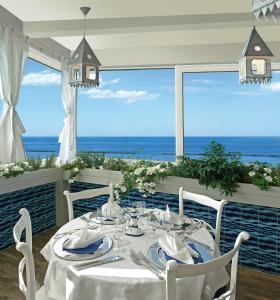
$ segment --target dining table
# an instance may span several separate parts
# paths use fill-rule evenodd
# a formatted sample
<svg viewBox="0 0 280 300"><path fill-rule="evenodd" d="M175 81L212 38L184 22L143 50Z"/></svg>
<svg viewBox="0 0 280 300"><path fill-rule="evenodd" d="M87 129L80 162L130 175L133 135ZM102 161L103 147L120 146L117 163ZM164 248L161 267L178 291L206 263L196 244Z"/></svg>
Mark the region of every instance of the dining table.
<svg viewBox="0 0 280 300"><path fill-rule="evenodd" d="M136 264L132 261L129 255L129 249L136 251L140 251L147 256L150 247L158 241L159 237L166 234L166 228L156 228L154 235L150 224L145 217L141 219L141 227L143 231L143 235L139 236L127 236L121 243L121 247L116 247L118 243L113 237L117 227L115 225L99 224L97 229L113 241L111 249L106 254L96 259L102 259L114 255L119 255L125 259L119 261L86 268L82 270L76 270L75 265L88 261L78 261L58 256L54 249L61 237L66 237L76 230L81 229L88 225L86 220L89 219L90 212L67 223L58 230L40 252L48 262L48 266L44 281L45 291L48 297L59 300L63 299L72 300L150 300L165 300L166 283L165 279L159 280L156 275L144 266ZM224 268L208 274L186 278L177 279L177 300L198 300L202 299L209 300L214 298L215 292L229 283L229 276ZM196 226L188 237L194 241L202 245L210 252L214 249L215 241L206 226ZM126 226L125 223L117 226ZM166 272L162 271L163 277Z"/></svg>

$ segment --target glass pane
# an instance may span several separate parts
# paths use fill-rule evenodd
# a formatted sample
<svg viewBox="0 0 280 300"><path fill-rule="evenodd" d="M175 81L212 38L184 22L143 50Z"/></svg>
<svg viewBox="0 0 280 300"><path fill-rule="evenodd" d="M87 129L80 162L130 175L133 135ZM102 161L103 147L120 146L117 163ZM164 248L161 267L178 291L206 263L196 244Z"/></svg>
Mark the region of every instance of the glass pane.
<svg viewBox="0 0 280 300"><path fill-rule="evenodd" d="M252 75L265 75L266 73L266 61L263 59L254 59L251 61Z"/></svg>
<svg viewBox="0 0 280 300"><path fill-rule="evenodd" d="M23 79L19 102L18 103L17 110L26 129L26 133L23 137L23 139L25 150L29 158L45 157L53 155L58 155L60 146L58 142L58 137L62 129L62 121L64 118L64 111L61 99L61 73L32 59L27 59L25 66ZM1 104L0 106L0 113L1 111Z"/></svg>
<svg viewBox="0 0 280 300"><path fill-rule="evenodd" d="M78 125L78 136L77 145L78 151L92 151L104 153L108 157L115 157L137 159L147 159L167 161L175 161L175 100L174 77L174 69L167 69L155 70L151 69L149 70L138 70L104 71L100 71L100 86L89 89L81 90L78 103L78 115L77 119Z"/></svg>
<svg viewBox="0 0 280 300"><path fill-rule="evenodd" d="M193 158L201 158L206 146L215 141L225 146L226 151L236 151L241 153L242 160L245 162L261 161L271 163L275 165L280 163L280 139L279 135L280 121L279 117L280 105L278 94L280 90L280 72L273 72L273 83L262 85L240 85L238 79L238 72L206 72L204 73L184 73L184 102L185 128L185 154Z"/></svg>
<svg viewBox="0 0 280 300"><path fill-rule="evenodd" d="M91 66L87 66L87 71L86 75L87 79L94 80L96 79L96 71L95 67Z"/></svg>
<svg viewBox="0 0 280 300"><path fill-rule="evenodd" d="M80 71L78 67L73 67L72 72L73 80L79 80L80 78Z"/></svg>

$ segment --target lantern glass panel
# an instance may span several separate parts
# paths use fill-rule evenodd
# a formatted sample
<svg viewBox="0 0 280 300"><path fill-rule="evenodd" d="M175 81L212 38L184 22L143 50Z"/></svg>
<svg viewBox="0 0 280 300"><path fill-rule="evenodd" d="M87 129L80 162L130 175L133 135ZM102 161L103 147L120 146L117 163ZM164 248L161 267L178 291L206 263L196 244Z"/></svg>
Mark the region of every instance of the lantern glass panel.
<svg viewBox="0 0 280 300"><path fill-rule="evenodd" d="M252 75L265 75L266 73L266 60L264 59L252 59L251 62L251 69Z"/></svg>
<svg viewBox="0 0 280 300"><path fill-rule="evenodd" d="M72 80L79 80L80 78L80 73L79 66L73 66L72 71Z"/></svg>
<svg viewBox="0 0 280 300"><path fill-rule="evenodd" d="M86 78L90 80L95 80L96 78L96 68L93 66L87 66L86 71Z"/></svg>

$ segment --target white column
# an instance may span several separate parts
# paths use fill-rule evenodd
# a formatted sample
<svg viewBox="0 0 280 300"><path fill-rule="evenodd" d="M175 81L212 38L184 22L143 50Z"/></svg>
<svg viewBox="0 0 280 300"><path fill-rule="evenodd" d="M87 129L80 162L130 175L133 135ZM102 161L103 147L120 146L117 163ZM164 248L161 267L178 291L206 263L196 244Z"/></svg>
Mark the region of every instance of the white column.
<svg viewBox="0 0 280 300"><path fill-rule="evenodd" d="M71 162L76 159L76 146L77 124L76 126L77 120L76 116L77 106L77 89L69 85L69 68L66 60L62 62L61 87L61 96L65 112L64 126L62 131L59 137L59 143L61 143L59 156L59 160L62 164Z"/></svg>
<svg viewBox="0 0 280 300"><path fill-rule="evenodd" d="M176 157L185 155L184 154L184 104L183 83L183 72L180 66L176 66L175 69L175 86L176 108Z"/></svg>

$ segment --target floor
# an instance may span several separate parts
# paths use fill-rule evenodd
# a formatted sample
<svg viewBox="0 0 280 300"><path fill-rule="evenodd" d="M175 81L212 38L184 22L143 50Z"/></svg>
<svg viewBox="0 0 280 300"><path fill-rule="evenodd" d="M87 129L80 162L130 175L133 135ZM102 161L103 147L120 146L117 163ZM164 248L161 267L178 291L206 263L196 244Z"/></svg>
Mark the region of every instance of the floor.
<svg viewBox="0 0 280 300"><path fill-rule="evenodd" d="M236 300L273 300L280 299L280 276L275 276L243 268L239 268ZM18 300L25 299L18 288L18 276L17 269L18 263L21 257L19 253L16 251L14 246L0 252L0 265L1 269L0 276L0 300ZM43 284L44 275L48 264L40 254L40 251L57 229L55 227L34 236L33 239L33 249L35 258L36 270L36 277L40 284Z"/></svg>

